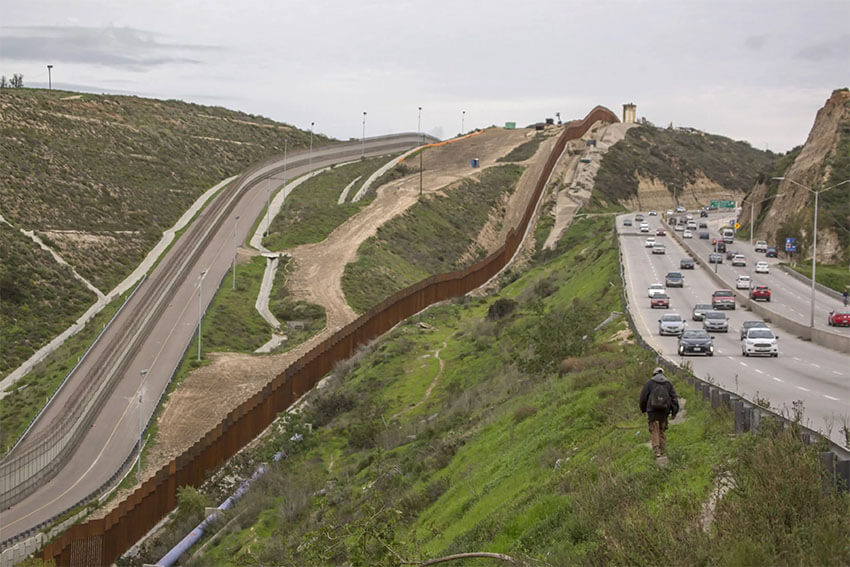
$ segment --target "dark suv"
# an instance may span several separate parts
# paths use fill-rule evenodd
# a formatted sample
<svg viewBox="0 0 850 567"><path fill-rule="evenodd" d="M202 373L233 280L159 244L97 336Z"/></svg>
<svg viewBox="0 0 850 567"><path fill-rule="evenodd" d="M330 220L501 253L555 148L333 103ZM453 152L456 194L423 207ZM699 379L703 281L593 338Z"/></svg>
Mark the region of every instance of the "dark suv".
<svg viewBox="0 0 850 567"><path fill-rule="evenodd" d="M680 262L680 269L694 269L695 265L694 261L692 258L686 257L688 258L682 258Z"/></svg>

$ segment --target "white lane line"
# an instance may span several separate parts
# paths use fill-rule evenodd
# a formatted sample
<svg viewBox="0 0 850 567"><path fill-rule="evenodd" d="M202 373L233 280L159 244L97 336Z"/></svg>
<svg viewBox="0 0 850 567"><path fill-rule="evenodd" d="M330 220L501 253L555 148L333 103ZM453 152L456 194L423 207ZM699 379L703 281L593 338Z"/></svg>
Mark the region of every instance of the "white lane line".
<svg viewBox="0 0 850 567"><path fill-rule="evenodd" d="M821 368L821 366L815 363L810 363L811 365L812 366L819 369Z"/></svg>
<svg viewBox="0 0 850 567"><path fill-rule="evenodd" d="M745 363L741 361L739 361L739 364L745 367L747 367L749 366ZM730 358L732 358L731 356Z"/></svg>
<svg viewBox="0 0 850 567"><path fill-rule="evenodd" d="M844 376L842 375L844 374L838 371L832 370L831 372L836 375L840 376Z"/></svg>
<svg viewBox="0 0 850 567"><path fill-rule="evenodd" d="M755 369L756 372L760 374L764 374L764 372L763 371L759 369Z"/></svg>
<svg viewBox="0 0 850 567"><path fill-rule="evenodd" d="M837 398L827 395L824 394L823 396L828 399L834 401L839 401L839 398Z"/></svg>
<svg viewBox="0 0 850 567"><path fill-rule="evenodd" d="M800 362L802 362L802 359L798 357L794 356L793 359L794 360Z"/></svg>
<svg viewBox="0 0 850 567"><path fill-rule="evenodd" d="M784 382L783 380L777 377L772 377L773 380L779 382Z"/></svg>
<svg viewBox="0 0 850 567"><path fill-rule="evenodd" d="M796 388L802 391L809 392L810 390L804 387L800 386L796 386Z"/></svg>

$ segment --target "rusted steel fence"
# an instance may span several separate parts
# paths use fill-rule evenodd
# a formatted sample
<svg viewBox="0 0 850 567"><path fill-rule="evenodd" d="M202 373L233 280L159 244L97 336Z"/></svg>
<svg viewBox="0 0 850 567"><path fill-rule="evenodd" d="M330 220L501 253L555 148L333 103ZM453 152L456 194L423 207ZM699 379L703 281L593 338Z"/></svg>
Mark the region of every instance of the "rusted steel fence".
<svg viewBox="0 0 850 567"><path fill-rule="evenodd" d="M619 121L610 110L597 105L583 120L568 124L549 156L520 223L510 231L503 246L483 260L463 270L432 276L389 297L318 345L276 377L260 391L233 410L213 429L191 447L157 472L105 517L75 525L43 550L43 559L55 559L57 565L97 565L110 564L148 531L176 505L177 488L186 485L199 486L210 473L263 431L277 415L310 389L340 361L352 355L357 347L386 332L399 322L436 302L462 295L484 284L505 266L518 249L551 173L569 140L581 138L597 120L612 123Z"/></svg>

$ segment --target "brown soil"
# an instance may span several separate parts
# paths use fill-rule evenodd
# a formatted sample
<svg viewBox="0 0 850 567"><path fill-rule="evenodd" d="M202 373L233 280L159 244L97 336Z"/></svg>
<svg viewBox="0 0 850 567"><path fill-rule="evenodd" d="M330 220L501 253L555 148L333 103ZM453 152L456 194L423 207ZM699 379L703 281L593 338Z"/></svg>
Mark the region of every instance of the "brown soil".
<svg viewBox="0 0 850 567"><path fill-rule="evenodd" d="M346 302L341 289L341 277L346 263L354 260L360 244L384 223L402 213L416 202L419 192L419 173L379 187L376 199L365 208L338 228L324 242L291 248L295 267L288 280L294 297L324 306L327 313L327 326L323 331L289 352L277 355L260 355L225 353L209 355L210 364L191 372L166 402L159 420L156 444L146 454L142 475L146 478L189 447L223 418L227 412L259 390L271 379L333 332L354 319L356 315ZM447 145L428 149L424 156L423 192L435 192L457 180L479 174L482 169L497 164L496 160L533 135L534 131L491 128L478 135ZM529 162L515 193L525 195L525 199L513 196L507 204L504 225L511 227L520 216L542 163L540 156L546 157L550 141ZM498 237L491 236L487 239L495 249L501 242ZM471 158L480 159L481 169L470 168ZM418 166L418 158L414 158L412 166ZM111 502L120 502L122 494Z"/></svg>

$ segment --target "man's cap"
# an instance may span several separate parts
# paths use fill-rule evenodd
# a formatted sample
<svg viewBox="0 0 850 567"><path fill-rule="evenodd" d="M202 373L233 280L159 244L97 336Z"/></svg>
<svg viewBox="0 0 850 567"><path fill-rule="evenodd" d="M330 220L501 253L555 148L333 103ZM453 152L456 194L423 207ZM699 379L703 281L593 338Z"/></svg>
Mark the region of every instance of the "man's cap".
<svg viewBox="0 0 850 567"><path fill-rule="evenodd" d="M663 368L659 367L656 367L653 371L652 373L653 375L661 373L663 373Z"/></svg>

